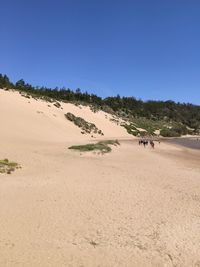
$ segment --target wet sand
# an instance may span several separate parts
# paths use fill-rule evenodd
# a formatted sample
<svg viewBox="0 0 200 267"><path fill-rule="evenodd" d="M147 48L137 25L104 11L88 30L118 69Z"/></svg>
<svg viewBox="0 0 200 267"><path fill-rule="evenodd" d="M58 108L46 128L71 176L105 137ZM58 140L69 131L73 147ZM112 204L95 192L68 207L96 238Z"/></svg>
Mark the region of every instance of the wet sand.
<svg viewBox="0 0 200 267"><path fill-rule="evenodd" d="M178 145L193 149L197 149L200 150L200 138L198 137L185 137L181 138L176 138L168 139L167 142Z"/></svg>

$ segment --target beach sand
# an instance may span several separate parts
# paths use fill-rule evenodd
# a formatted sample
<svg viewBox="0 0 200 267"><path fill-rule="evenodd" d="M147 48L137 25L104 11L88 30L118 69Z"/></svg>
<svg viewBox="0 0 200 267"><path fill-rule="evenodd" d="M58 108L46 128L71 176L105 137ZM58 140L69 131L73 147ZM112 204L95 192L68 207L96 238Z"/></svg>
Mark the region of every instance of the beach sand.
<svg viewBox="0 0 200 267"><path fill-rule="evenodd" d="M22 169L17 170L11 175L0 175L0 266L5 267L29 267L76 266L81 267L154 266L200 266L200 170L198 162L199 152L168 144L162 142L156 145L154 150L149 147L144 148L138 145L137 140L129 136L123 128L109 120L110 116L102 112L94 113L85 107L80 108L70 104L62 104L63 110L57 108L52 105L48 108L48 103L22 97L17 93L9 92L0 90L0 117L1 125L0 138L1 142L0 151L0 159L7 158L21 164ZM70 145L94 141L100 138L110 139L118 138L122 144L118 147L114 147L112 152L103 156L91 153L81 153L68 150ZM82 135L77 127L65 119L64 113L71 112L95 123L104 133L103 137L97 136L93 138L87 135Z"/></svg>

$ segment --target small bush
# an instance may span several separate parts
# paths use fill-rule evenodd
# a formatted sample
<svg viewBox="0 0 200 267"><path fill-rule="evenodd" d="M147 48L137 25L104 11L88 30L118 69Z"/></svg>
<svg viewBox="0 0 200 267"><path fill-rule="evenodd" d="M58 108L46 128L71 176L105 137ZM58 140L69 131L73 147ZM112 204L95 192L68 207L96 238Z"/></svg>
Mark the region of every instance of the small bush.
<svg viewBox="0 0 200 267"><path fill-rule="evenodd" d="M57 102L52 105L56 106L54 107L61 108L61 104L58 102Z"/></svg>
<svg viewBox="0 0 200 267"><path fill-rule="evenodd" d="M0 160L0 173L4 173L11 174L16 169L20 168L19 164L15 163L16 162L11 162L7 159L3 159L5 160Z"/></svg>

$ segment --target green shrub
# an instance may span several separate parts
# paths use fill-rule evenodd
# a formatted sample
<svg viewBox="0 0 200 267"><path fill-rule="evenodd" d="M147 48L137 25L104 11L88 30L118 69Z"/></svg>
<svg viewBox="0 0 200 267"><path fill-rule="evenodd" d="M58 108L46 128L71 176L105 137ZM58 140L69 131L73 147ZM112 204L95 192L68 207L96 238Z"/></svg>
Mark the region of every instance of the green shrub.
<svg viewBox="0 0 200 267"><path fill-rule="evenodd" d="M162 130L161 128L160 134L161 136L166 137L179 137L182 135L180 133L176 131L172 128L171 129L169 128L163 128Z"/></svg>
<svg viewBox="0 0 200 267"><path fill-rule="evenodd" d="M173 123L171 127L163 127L160 132L160 134L164 137L180 137L181 135L185 135L190 132L185 125L178 123Z"/></svg>
<svg viewBox="0 0 200 267"><path fill-rule="evenodd" d="M53 104L55 107L60 108L61 106L62 105L58 102L57 102Z"/></svg>
<svg viewBox="0 0 200 267"><path fill-rule="evenodd" d="M106 153L111 152L112 149L111 148L109 145L116 145L114 146L120 145L119 141L117 140L104 140L106 141L101 141L97 143L93 144L77 145L69 147L68 149L72 149L77 150L82 152L93 151L99 151L103 154Z"/></svg>

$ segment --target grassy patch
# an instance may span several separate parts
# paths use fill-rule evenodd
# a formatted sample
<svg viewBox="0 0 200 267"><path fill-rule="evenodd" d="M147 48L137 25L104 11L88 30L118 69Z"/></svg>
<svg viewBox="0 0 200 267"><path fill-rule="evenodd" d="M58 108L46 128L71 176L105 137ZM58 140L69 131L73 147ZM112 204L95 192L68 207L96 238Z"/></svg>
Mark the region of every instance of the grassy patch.
<svg viewBox="0 0 200 267"><path fill-rule="evenodd" d="M129 134L136 136L140 135L140 131L138 130L137 129L134 124L131 123L131 124L122 123L121 126L122 126L126 129Z"/></svg>
<svg viewBox="0 0 200 267"><path fill-rule="evenodd" d="M104 140L106 141L101 141L97 143L93 144L77 145L69 147L69 149L72 149L77 150L81 152L94 151L98 151L102 153L102 154L106 153L111 152L112 149L111 149L110 145L112 145L116 146L120 144L118 140Z"/></svg>
<svg viewBox="0 0 200 267"><path fill-rule="evenodd" d="M15 169L21 168L18 163L12 162L7 159L3 159L5 160L0 160L0 173L4 173L11 174L14 170L15 172Z"/></svg>

